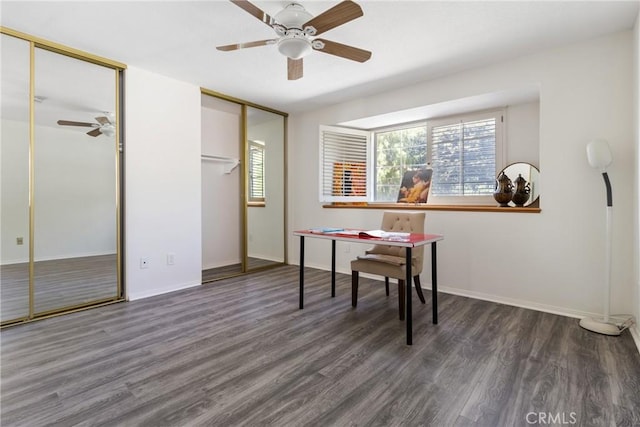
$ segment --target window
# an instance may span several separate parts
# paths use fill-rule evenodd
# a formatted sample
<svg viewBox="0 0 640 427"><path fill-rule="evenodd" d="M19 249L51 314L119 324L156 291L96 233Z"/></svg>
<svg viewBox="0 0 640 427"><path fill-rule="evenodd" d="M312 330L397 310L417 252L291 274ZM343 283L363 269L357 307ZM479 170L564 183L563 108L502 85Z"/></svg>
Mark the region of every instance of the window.
<svg viewBox="0 0 640 427"><path fill-rule="evenodd" d="M492 197L497 166L502 166L502 138L503 110L489 112L461 115L368 131L322 126L320 150L321 162L321 201L343 201L396 202L403 176L406 171L433 168L429 202L436 204L470 204L495 203Z"/></svg>
<svg viewBox="0 0 640 427"><path fill-rule="evenodd" d="M373 169L375 186L374 201L396 202L400 185L404 172L408 170L418 170L426 167L428 162L427 155L427 131L426 122L418 125L402 128L383 130L374 132L375 158Z"/></svg>
<svg viewBox="0 0 640 427"><path fill-rule="evenodd" d="M491 197L494 189L497 166L502 164L502 131L503 115L502 110L488 113L454 117L427 122L428 135L429 157L434 171L431 189L431 195L435 197L477 197Z"/></svg>
<svg viewBox="0 0 640 427"><path fill-rule="evenodd" d="M265 148L265 143L260 141L249 141L249 154L248 159L249 173L248 192L249 196L248 201L251 203L259 203L264 204L265 200L264 170Z"/></svg>
<svg viewBox="0 0 640 427"><path fill-rule="evenodd" d="M345 202L368 201L370 192L368 188L368 167L370 132L329 126L320 126L320 200L324 202Z"/></svg>

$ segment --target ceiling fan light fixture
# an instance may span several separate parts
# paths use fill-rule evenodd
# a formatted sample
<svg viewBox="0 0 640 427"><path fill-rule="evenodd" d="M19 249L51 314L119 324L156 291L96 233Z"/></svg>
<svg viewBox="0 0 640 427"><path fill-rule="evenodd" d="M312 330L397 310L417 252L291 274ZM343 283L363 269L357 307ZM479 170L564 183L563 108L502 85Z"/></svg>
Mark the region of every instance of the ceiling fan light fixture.
<svg viewBox="0 0 640 427"><path fill-rule="evenodd" d="M274 16L276 22L288 28L295 28L302 29L302 25L312 19L313 17L310 13L305 10L303 6L294 2L289 4L281 11Z"/></svg>
<svg viewBox="0 0 640 427"><path fill-rule="evenodd" d="M303 35L293 34L290 33L278 40L277 46L280 53L289 58L296 60L308 55L312 50L311 42Z"/></svg>

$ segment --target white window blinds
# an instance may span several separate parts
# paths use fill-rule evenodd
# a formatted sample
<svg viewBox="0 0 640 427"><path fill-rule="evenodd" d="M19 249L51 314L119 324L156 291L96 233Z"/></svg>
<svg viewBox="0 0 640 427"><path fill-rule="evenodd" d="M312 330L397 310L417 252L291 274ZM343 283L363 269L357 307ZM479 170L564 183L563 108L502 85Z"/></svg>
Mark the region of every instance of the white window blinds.
<svg viewBox="0 0 640 427"><path fill-rule="evenodd" d="M249 146L249 202L265 202L264 170L264 165L265 149L264 144L254 141L250 141Z"/></svg>
<svg viewBox="0 0 640 427"><path fill-rule="evenodd" d="M435 124L431 126L429 130L431 157L433 172L431 191L434 196L478 196L491 195L494 191L497 155L501 150L499 142L501 133L499 129L502 117L499 113L491 117L478 119L458 119L456 123Z"/></svg>
<svg viewBox="0 0 640 427"><path fill-rule="evenodd" d="M367 169L367 162L369 150L370 133L366 131L327 126L320 126L320 202L343 202L368 201L369 187Z"/></svg>

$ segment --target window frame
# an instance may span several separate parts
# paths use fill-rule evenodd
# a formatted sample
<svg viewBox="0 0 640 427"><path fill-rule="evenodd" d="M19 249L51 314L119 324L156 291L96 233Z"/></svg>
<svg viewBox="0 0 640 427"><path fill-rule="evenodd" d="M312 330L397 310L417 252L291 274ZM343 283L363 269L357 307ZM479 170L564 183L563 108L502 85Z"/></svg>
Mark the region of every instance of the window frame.
<svg viewBox="0 0 640 427"><path fill-rule="evenodd" d="M390 201L380 200L376 200L377 192L377 180L378 158L378 152L377 147L378 139L377 134L395 131L399 131L416 128L424 126L426 132L428 132L427 122L426 118L418 121L407 122L395 125L386 126L370 130L371 134L371 148L372 158L370 161L370 178L372 191L369 202L374 203L396 203L396 200ZM425 142L426 151L426 163L425 167L430 164L428 141L428 138ZM402 180L402 173L400 178Z"/></svg>
<svg viewBox="0 0 640 427"><path fill-rule="evenodd" d="M262 141L248 140L248 163L247 204L250 206L266 206L265 170L266 152L266 143ZM255 197L253 191L255 187L255 178L253 173L254 161L252 153L252 149L258 149L262 154L261 176L260 176L262 192L262 197Z"/></svg>
<svg viewBox="0 0 640 427"><path fill-rule="evenodd" d="M372 195L371 172L371 145L372 131L335 126L320 125L319 132L319 198L320 202L342 203L363 202L370 202ZM365 191L365 195L353 195L349 196L332 194L335 192L335 164L342 163L364 164ZM345 148L342 153L342 157L332 155L331 150L336 151L334 145L336 141L328 141L329 138L325 138L325 133L334 135L337 140L344 139L354 140L352 146L356 146L359 155L352 156L349 152L349 147ZM331 182L332 189L329 193L329 182ZM328 170L329 165L332 165L332 169Z"/></svg>
<svg viewBox="0 0 640 427"><path fill-rule="evenodd" d="M427 120L427 147L428 153L427 157L431 164L433 144L432 129L435 127L445 126L459 123L465 123L495 118L495 163L494 178L503 167L504 159L506 159L506 143L505 132L506 108L500 108L498 109L484 110L465 113L436 118ZM467 195L445 196L437 196L432 193L429 196L429 203L440 205L494 205L495 201L492 194L486 195Z"/></svg>
<svg viewBox="0 0 640 427"><path fill-rule="evenodd" d="M495 163L494 178L503 165L507 155L506 127L507 113L507 107L501 107L484 110L480 110L446 116L416 120L367 130L336 126L320 125L319 164L319 198L321 202L339 203L374 204L388 205L393 204L403 205L401 203L386 201L376 201L377 138L376 134L380 133L417 127L425 124L427 137L426 145L427 153L427 165L432 165L432 153L433 139L431 134L434 127L470 122L495 118ZM325 182L329 179L324 172L334 173L325 170L324 160L325 152L323 134L325 130L339 134L350 135L367 135L366 152L366 196L329 196L324 193ZM496 205L492 195L472 195L436 196L429 194L428 202L424 206L432 205L449 206L473 206Z"/></svg>

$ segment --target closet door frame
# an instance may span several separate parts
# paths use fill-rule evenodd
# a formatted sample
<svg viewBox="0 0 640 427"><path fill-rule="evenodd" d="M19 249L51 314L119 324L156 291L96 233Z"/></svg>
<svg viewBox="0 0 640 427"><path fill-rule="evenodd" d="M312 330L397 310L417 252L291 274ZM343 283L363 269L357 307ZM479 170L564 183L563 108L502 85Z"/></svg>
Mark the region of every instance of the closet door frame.
<svg viewBox="0 0 640 427"><path fill-rule="evenodd" d="M287 230L288 182L287 148L288 144L288 113L284 112L227 95L201 87L201 94L206 95L241 105L241 126L239 143L241 156L240 161L241 178L240 182L242 222L241 226L242 256L241 262L242 266L242 273L222 276L206 282L208 283L227 278L246 274L252 272L273 268L287 263L288 255L288 247L286 235ZM282 237L284 248L284 258L282 263L275 263L272 265L250 269L248 267L248 223L247 190L248 186L247 177L248 154L247 127L248 123L247 118L247 107L252 107L283 116L283 155L284 173L283 182L284 201L283 213L283 228L284 232Z"/></svg>
<svg viewBox="0 0 640 427"><path fill-rule="evenodd" d="M8 28L0 26L0 34L24 40L29 43L29 157L29 217L28 221L29 227L28 247L29 259L29 311L27 316L14 319L9 319L1 323L0 327L23 323L104 305L125 301L124 292L124 269L122 261L123 256L124 230L123 204L124 198L124 182L123 117L122 111L124 88L124 71L127 65L111 60ZM35 167L35 53L37 48L115 70L115 113L116 123L114 160L115 164L115 190L116 198L115 202L116 210L116 291L115 296L73 305L62 307L47 311L36 313L34 305L35 295L34 275L35 235L34 225L36 208L34 187Z"/></svg>

